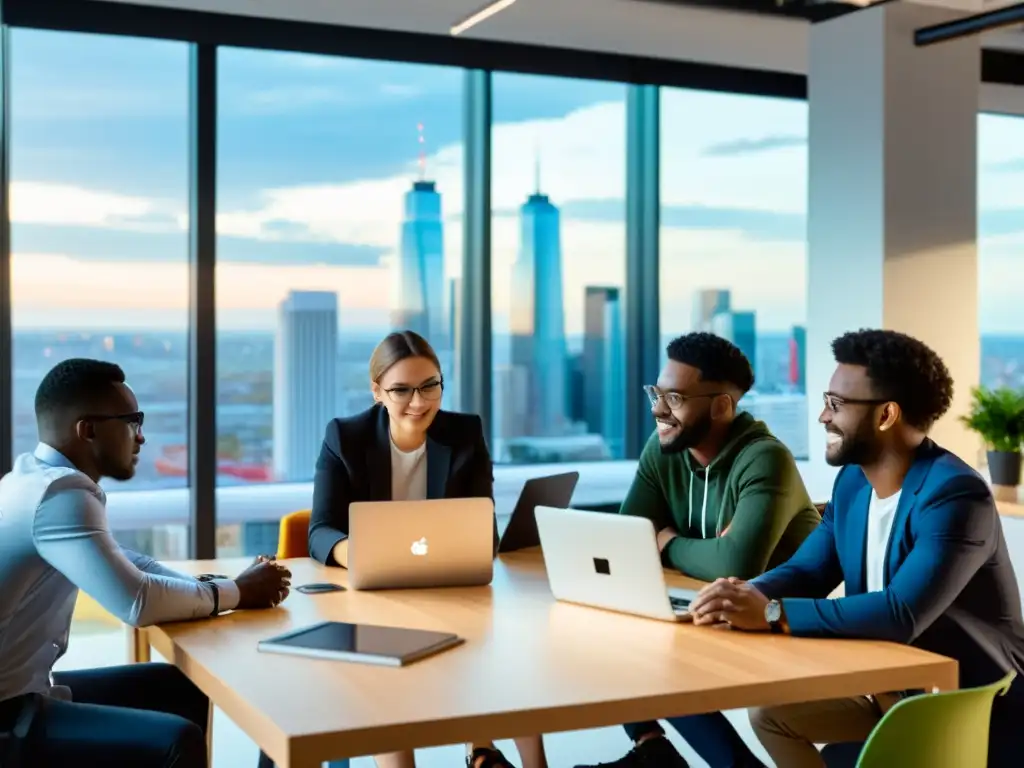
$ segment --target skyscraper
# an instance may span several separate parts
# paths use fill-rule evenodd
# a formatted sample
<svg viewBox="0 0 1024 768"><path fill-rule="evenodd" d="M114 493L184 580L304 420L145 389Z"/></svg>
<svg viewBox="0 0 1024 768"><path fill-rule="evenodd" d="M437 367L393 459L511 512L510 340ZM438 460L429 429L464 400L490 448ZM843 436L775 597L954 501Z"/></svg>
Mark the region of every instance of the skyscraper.
<svg viewBox="0 0 1024 768"><path fill-rule="evenodd" d="M392 326L397 329L410 329L425 337L438 350L448 350L451 346L449 326L445 311L445 303L442 201L433 181L421 179L414 182L412 188L405 194L400 257L397 269L398 288L395 306L392 313Z"/></svg>
<svg viewBox="0 0 1024 768"><path fill-rule="evenodd" d="M494 455L496 461L509 461L508 445L509 439L525 435L523 426L528 417L529 411L527 400L527 391L529 384L529 371L524 366L496 366L493 373L494 403L493 417L495 437Z"/></svg>
<svg viewBox="0 0 1024 768"><path fill-rule="evenodd" d="M737 346L749 360L756 373L757 363L756 318L755 313L750 311L731 311L717 313L712 319L710 332L727 339Z"/></svg>
<svg viewBox="0 0 1024 768"><path fill-rule="evenodd" d="M806 328L798 325L792 328L789 344L789 382L797 392L806 393Z"/></svg>
<svg viewBox="0 0 1024 768"><path fill-rule="evenodd" d="M712 332L712 323L715 316L722 313L727 313L731 311L731 295L729 290L723 289L702 289L695 292L693 306L692 331Z"/></svg>
<svg viewBox="0 0 1024 768"><path fill-rule="evenodd" d="M602 433L608 446L612 459L620 459L624 457L625 413L625 358L621 303L618 289L609 289L615 293L609 294L605 306L603 373Z"/></svg>
<svg viewBox="0 0 1024 768"><path fill-rule="evenodd" d="M284 481L310 480L313 476L314 466L327 422L337 415L338 317L337 295L331 292L309 291L293 291L279 304L273 385L273 456L276 479Z"/></svg>
<svg viewBox="0 0 1024 768"><path fill-rule="evenodd" d="M624 358L620 296L618 287L585 286L583 361L584 420L590 432L603 435L608 443L612 456L618 458L621 454L624 425Z"/></svg>
<svg viewBox="0 0 1024 768"><path fill-rule="evenodd" d="M563 435L567 427L568 385L567 345L565 336L560 233L560 214L558 208L538 189L521 208L521 230L520 248L512 270L511 287L512 291L510 325L511 337L511 366L526 371L528 408L525 420L516 428L521 436Z"/></svg>
<svg viewBox="0 0 1024 768"><path fill-rule="evenodd" d="M585 358L584 353L571 354L568 363L569 374L568 379L568 417L572 422L587 425L589 431L589 424L587 420L586 407L587 390L586 383Z"/></svg>

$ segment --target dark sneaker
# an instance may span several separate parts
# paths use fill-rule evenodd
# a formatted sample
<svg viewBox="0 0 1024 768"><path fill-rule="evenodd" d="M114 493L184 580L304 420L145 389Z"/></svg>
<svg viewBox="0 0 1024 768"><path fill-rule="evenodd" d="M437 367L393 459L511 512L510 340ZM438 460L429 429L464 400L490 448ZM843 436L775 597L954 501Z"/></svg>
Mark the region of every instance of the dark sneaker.
<svg viewBox="0 0 1024 768"><path fill-rule="evenodd" d="M636 745L624 756L617 761L590 766L576 766L576 768L688 768L688 764L666 737L658 736L647 739Z"/></svg>

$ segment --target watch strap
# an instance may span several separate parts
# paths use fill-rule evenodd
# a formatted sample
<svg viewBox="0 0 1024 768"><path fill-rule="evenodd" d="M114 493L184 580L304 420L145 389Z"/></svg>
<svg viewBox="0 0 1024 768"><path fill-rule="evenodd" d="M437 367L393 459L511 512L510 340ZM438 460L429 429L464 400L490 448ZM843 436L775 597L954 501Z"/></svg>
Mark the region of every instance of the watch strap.
<svg viewBox="0 0 1024 768"><path fill-rule="evenodd" d="M220 611L220 594L218 585L212 581L205 581L204 583L211 588L213 599L213 609L210 616L217 616Z"/></svg>

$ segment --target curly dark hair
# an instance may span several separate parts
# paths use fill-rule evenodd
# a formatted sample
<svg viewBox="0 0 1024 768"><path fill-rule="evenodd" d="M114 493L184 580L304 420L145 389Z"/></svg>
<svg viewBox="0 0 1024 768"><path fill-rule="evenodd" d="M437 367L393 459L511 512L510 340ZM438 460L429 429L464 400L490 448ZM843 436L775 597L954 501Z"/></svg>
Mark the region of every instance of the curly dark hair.
<svg viewBox="0 0 1024 768"><path fill-rule="evenodd" d="M725 338L706 332L694 332L676 338L667 345L667 354L670 360L690 366L700 371L703 380L734 385L743 395L753 387L755 379L751 363L737 346Z"/></svg>
<svg viewBox="0 0 1024 768"><path fill-rule="evenodd" d="M953 380L945 363L934 351L922 342L908 335L891 330L863 329L842 335L832 342L832 350L837 363L864 367L877 396L891 400L899 405L907 424L926 432L950 408L954 390Z"/></svg>
<svg viewBox="0 0 1024 768"><path fill-rule="evenodd" d="M45 375L36 392L34 405L37 420L70 410L89 408L109 394L114 383L125 383L125 373L117 364L88 358L70 358L57 364Z"/></svg>

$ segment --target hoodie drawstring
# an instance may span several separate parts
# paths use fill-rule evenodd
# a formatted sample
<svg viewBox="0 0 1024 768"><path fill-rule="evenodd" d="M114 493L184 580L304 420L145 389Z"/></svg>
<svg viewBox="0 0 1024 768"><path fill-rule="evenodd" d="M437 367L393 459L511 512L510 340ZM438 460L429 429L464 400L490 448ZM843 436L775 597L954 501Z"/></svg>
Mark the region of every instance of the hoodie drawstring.
<svg viewBox="0 0 1024 768"><path fill-rule="evenodd" d="M707 476L707 470L705 470L704 486L702 507L701 528L702 538L706 538L706 514L708 495L709 480Z"/></svg>
<svg viewBox="0 0 1024 768"><path fill-rule="evenodd" d="M704 485L702 506L701 519L701 534L702 538L707 538L706 533L706 514L708 494L708 484L707 470L705 469ZM692 494L693 484L695 480L695 474L691 469L690 473L691 474L688 495L688 528L692 528L692 515L693 509Z"/></svg>

